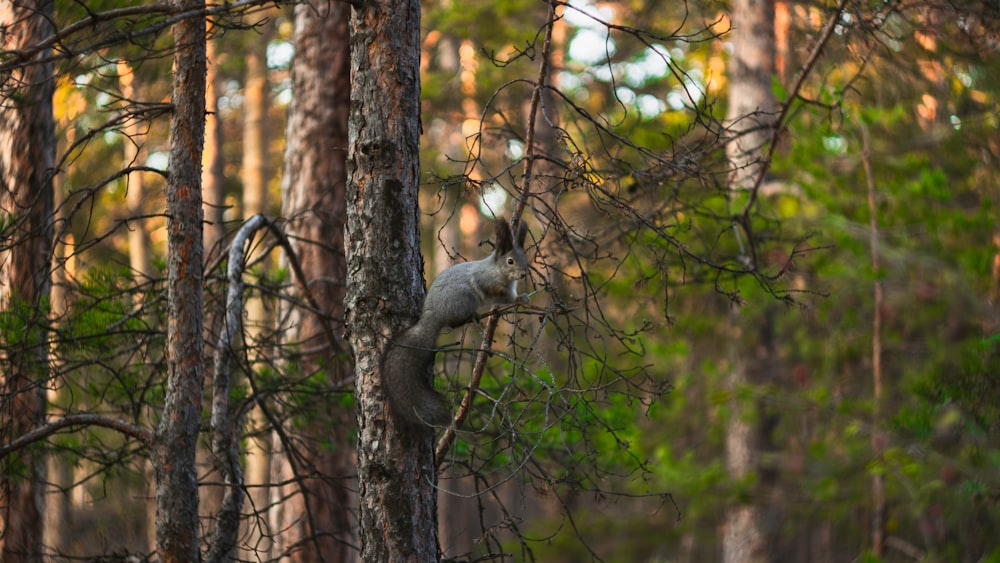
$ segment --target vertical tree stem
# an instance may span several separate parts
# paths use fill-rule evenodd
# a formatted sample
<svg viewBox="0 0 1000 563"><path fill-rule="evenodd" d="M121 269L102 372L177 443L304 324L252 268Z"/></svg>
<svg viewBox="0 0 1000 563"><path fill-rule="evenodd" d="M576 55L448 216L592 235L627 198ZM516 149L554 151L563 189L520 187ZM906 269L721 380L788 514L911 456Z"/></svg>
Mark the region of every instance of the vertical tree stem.
<svg viewBox="0 0 1000 563"><path fill-rule="evenodd" d="M878 228L874 173L871 165L870 140L867 128L862 124L862 161L867 183L867 202L869 210L869 241L873 279L872 359L873 405L873 425L871 439L873 457L881 458L884 447L884 438L881 427L883 394L883 384L881 338L883 289L880 277L879 232ZM872 496L873 510L872 533L872 550L875 556L880 557L884 554L885 534L885 524L887 509L885 493L885 475L877 471L872 477Z"/></svg>
<svg viewBox="0 0 1000 563"><path fill-rule="evenodd" d="M203 359L203 259L201 173L202 149L204 141L206 60L205 55L205 23L203 18L193 17L179 21L173 28L175 44L172 102L173 112L170 139L170 173L166 191L166 211L168 218L168 276L167 387L164 409L152 455L156 479L157 541L160 559L165 563L189 563L200 561L198 534L198 487L195 459L201 415L204 372ZM189 10L204 9L204 0L178 0L178 8Z"/></svg>

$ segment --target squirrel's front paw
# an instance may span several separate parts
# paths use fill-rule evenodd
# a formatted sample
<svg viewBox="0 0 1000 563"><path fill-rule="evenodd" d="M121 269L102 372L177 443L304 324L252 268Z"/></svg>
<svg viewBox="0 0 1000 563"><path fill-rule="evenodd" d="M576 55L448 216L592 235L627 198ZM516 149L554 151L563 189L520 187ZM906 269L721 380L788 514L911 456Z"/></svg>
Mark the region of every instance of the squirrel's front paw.
<svg viewBox="0 0 1000 563"><path fill-rule="evenodd" d="M527 306L529 303L529 299L527 294L521 294L516 297L514 302L516 305Z"/></svg>

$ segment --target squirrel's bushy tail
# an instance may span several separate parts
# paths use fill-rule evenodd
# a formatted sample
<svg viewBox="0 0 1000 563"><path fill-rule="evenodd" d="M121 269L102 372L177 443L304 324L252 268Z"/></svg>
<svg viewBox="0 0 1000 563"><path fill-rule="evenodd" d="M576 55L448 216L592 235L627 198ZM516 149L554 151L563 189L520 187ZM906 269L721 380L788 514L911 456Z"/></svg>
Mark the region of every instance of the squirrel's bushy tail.
<svg viewBox="0 0 1000 563"><path fill-rule="evenodd" d="M439 426L447 424L450 420L450 405L445 397L433 390L433 374L429 368L433 363L436 351L434 349L440 327L423 326L427 323L418 323L397 337L386 353L382 365L383 389L394 412L403 420L411 424Z"/></svg>

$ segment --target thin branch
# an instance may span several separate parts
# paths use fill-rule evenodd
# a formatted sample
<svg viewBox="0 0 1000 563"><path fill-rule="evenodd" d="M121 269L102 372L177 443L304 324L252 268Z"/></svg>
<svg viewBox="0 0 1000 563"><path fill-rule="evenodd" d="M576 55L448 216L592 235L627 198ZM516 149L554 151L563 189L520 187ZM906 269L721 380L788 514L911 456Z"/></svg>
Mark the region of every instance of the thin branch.
<svg viewBox="0 0 1000 563"><path fill-rule="evenodd" d="M547 77L550 71L550 59L553 29L556 18L555 9L557 3L549 1L548 6L548 17L538 76L532 93L526 138L525 159L525 167L520 192L512 219L512 229L516 230L521 218L530 190L533 164L536 157L535 132L542 91L546 86ZM500 316L501 307L493 306L484 330L483 345L476 358L469 387L466 390L452 424L444 432L438 442L435 453L436 468L440 468L447 452L455 438L458 428L462 426L469 413L473 399L477 393L487 360L492 354L492 342Z"/></svg>
<svg viewBox="0 0 1000 563"><path fill-rule="evenodd" d="M519 223L530 192L530 187L534 162L537 155L535 147L536 125L542 93L551 71L550 66L552 40L553 30L557 19L555 14L556 2L548 2L548 15L538 75L532 93L528 118L525 147L525 166L520 193L512 217L512 230L516 232Z"/></svg>
<svg viewBox="0 0 1000 563"><path fill-rule="evenodd" d="M471 411L472 400L479 387L482 376L484 372L487 359L492 355L491 348L498 322L499 314L491 314L484 331L483 340L483 348L477 356L469 386L464 394L453 423L447 427L438 442L435 453L436 467L440 468L451 445L457 433L457 428L462 426Z"/></svg>
<svg viewBox="0 0 1000 563"><path fill-rule="evenodd" d="M354 359L352 351L334 331L329 319L313 294L304 271L289 238L280 225L271 219L265 217L266 225L275 236L286 253L289 265L293 272L299 288L308 304L319 320L331 348L335 353L353 364ZM353 367L347 371L353 372Z"/></svg>
<svg viewBox="0 0 1000 563"><path fill-rule="evenodd" d="M5 458L11 454L42 440L66 428L78 426L97 426L115 430L126 436L137 439L147 446L152 444L154 437L152 431L132 423L95 414L75 414L50 422L32 430L9 443L0 447L0 459Z"/></svg>
<svg viewBox="0 0 1000 563"><path fill-rule="evenodd" d="M214 6L191 10L182 10L171 4L146 4L139 6L111 9L100 13L91 12L88 16L59 29L51 36L27 49L0 51L4 62L0 64L0 75L9 73L12 69L27 65L49 63L72 58L82 53L93 53L121 43L132 42L144 37L154 36L182 21L194 18L207 18L211 16L230 16L241 13L245 14L257 9L266 9L274 0L231 0ZM133 16L153 16L166 16L145 27L135 31L107 33L105 37L79 47L72 47L66 43L67 39L79 33L97 29L101 24ZM35 57L40 53L48 53L44 56ZM296 2L289 1L284 3L291 4Z"/></svg>

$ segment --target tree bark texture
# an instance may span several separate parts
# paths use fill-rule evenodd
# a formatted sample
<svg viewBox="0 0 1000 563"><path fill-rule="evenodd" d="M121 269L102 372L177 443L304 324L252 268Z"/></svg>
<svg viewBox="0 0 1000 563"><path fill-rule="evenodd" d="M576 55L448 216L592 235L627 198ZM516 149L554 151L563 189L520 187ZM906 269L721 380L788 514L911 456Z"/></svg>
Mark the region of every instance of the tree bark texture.
<svg viewBox="0 0 1000 563"><path fill-rule="evenodd" d="M325 381L334 388L351 376L349 359L328 340L328 329L341 338L343 334L346 261L344 248L347 127L350 98L350 64L348 37L349 3L335 2L314 6L303 4L296 6L294 16L295 57L292 67L294 97L288 112L282 207L290 242L304 272L309 292L323 310L315 312L283 303L280 318L285 348L298 350L300 376L325 373ZM310 423L302 426L302 448L295 460L301 465L294 470L288 456L273 456L274 483L283 483L271 497L275 501L271 529L282 532L275 538L277 554L294 550L290 559L299 562L336 562L354 560L350 548L356 544L352 527L352 494L355 459L349 439L355 425L355 412L327 394L320 394L313 403L305 399L305 412L295 413L308 419ZM303 481L294 480L296 470L305 474Z"/></svg>
<svg viewBox="0 0 1000 563"><path fill-rule="evenodd" d="M52 106L53 85L51 64L25 60L23 66L2 77L0 105L0 272L0 310L16 328L0 334L0 426L3 430L2 442L7 443L38 425L44 418L47 360L46 311L50 288L50 271L53 231L53 184L55 149L55 133ZM46 463L41 448L30 448L5 460L0 468L0 562L41 561L43 517L43 491ZM53 3L49 0L15 2L4 0L0 4L0 40L4 52L16 51L38 43L52 34ZM35 59L44 58L48 53L42 50Z"/></svg>
<svg viewBox="0 0 1000 563"><path fill-rule="evenodd" d="M157 525L157 541L160 560L166 563L192 563L200 560L198 533L198 487L195 459L201 415L204 372L203 357L203 255L201 175L202 150L204 139L206 63L205 54L205 23L203 18L189 18L176 23L173 29L175 46L172 100L173 114L170 136L170 167L166 195L168 242L168 275L167 388L164 408L152 454L156 479ZM186 10L204 9L204 0L179 0L179 7Z"/></svg>
<svg viewBox="0 0 1000 563"><path fill-rule="evenodd" d="M356 397L359 427L358 466L362 560L374 562L438 561L437 521L433 431L429 428L410 430L395 426L387 408L380 373L380 362L391 336L416 320L423 296L422 261L419 250L419 212L418 205L420 116L419 111L420 6L417 0L374 0L353 11L351 21L351 59L352 81L346 204L348 221L347 238L348 283L346 300L348 337L355 354Z"/></svg>
<svg viewBox="0 0 1000 563"><path fill-rule="evenodd" d="M756 472L759 477L758 488L753 496L760 503L735 500L727 509L722 530L723 561L727 563L745 563L768 560L768 549L776 547L767 542L768 525L762 495L765 469L760 466L761 453L769 439L774 417L760 409L761 403L746 396L743 391L754 388L769 377L771 349L766 342L770 315L766 312L756 327L746 311L734 310L729 338L729 370L726 384L731 395L725 442L727 472L734 482L743 482ZM729 82L727 124L730 135L726 148L733 197L737 200L753 188L762 170L777 108L771 86L775 71L774 0L733 0L730 11L732 53L727 71Z"/></svg>

